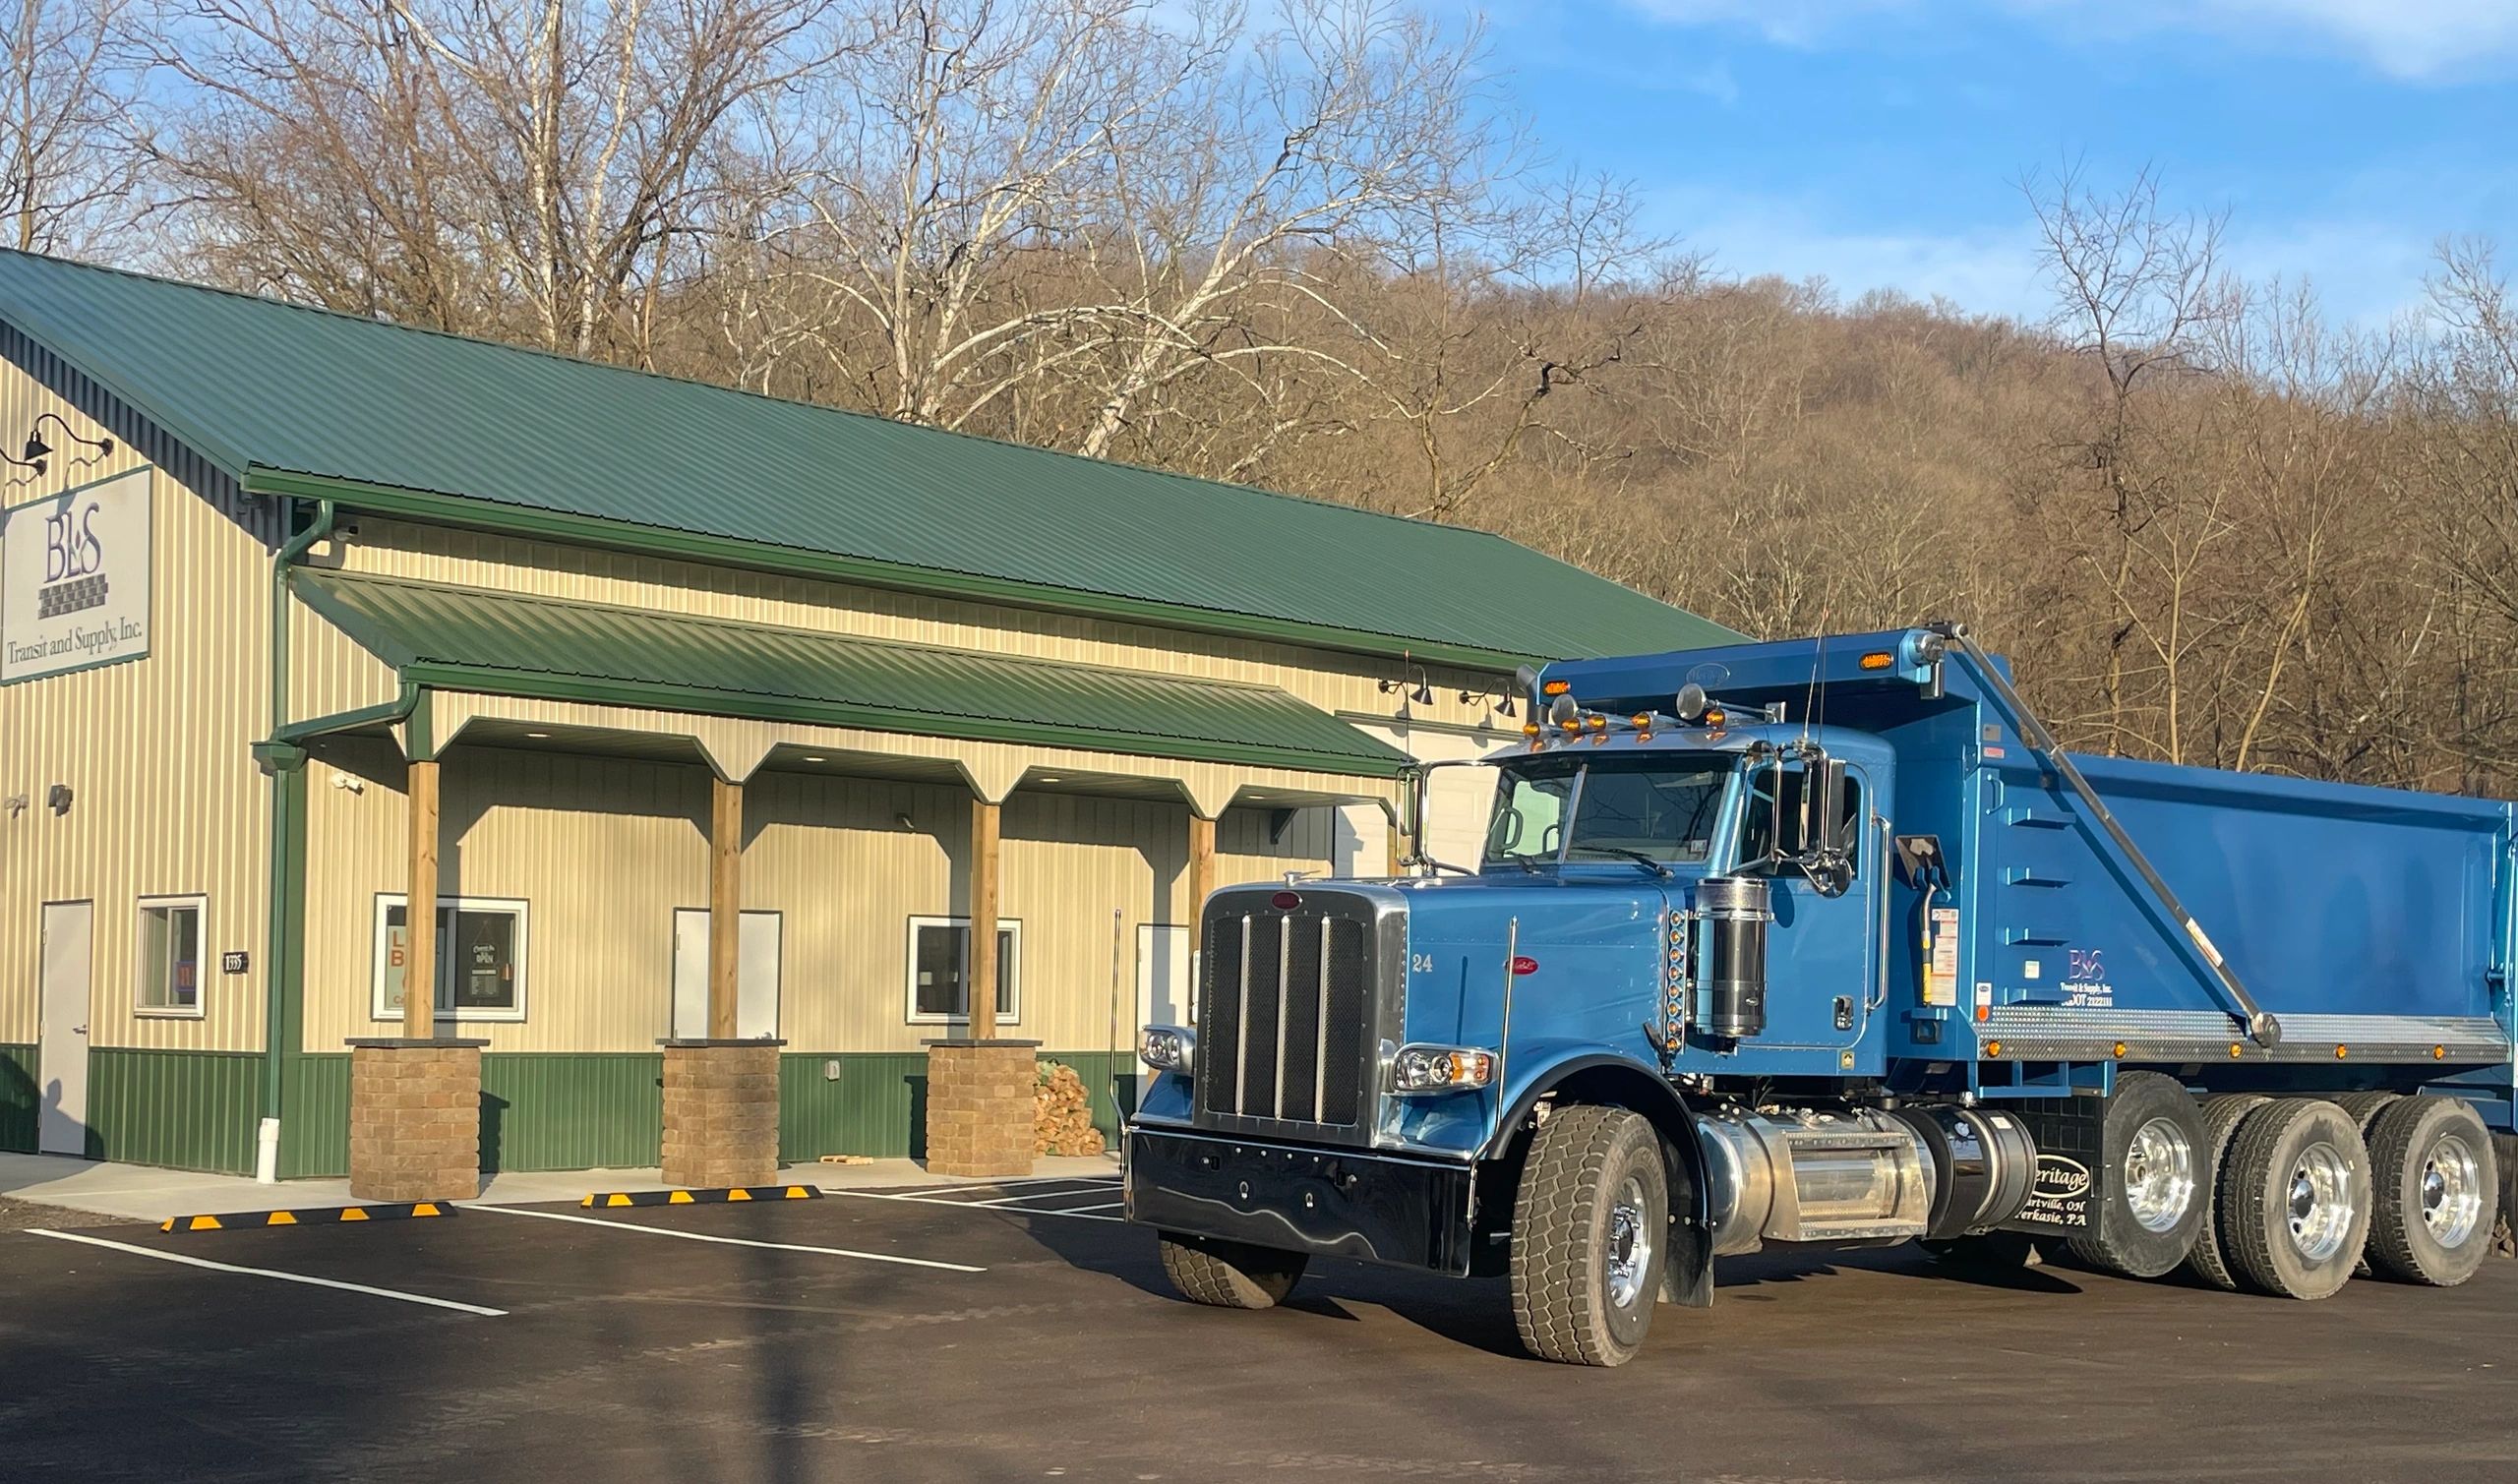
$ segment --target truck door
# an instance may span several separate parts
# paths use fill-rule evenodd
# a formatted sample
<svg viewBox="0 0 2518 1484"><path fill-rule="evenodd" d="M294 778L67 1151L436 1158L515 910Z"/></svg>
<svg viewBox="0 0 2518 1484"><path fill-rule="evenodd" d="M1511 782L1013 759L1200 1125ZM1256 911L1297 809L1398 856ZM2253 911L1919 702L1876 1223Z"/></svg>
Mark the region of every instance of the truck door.
<svg viewBox="0 0 2518 1484"><path fill-rule="evenodd" d="M1787 857L1801 853L1802 790L1808 773L1803 762L1789 761L1755 769L1749 778L1739 856L1744 871L1769 877L1774 920L1768 947L1768 1029L1754 1042L1762 1047L1845 1049L1859 1041L1876 1005L1884 893L1883 832L1871 824L1876 810L1872 776L1858 764L1848 764L1841 807L1853 876L1843 893L1830 895L1795 865L1759 866L1778 849Z"/></svg>

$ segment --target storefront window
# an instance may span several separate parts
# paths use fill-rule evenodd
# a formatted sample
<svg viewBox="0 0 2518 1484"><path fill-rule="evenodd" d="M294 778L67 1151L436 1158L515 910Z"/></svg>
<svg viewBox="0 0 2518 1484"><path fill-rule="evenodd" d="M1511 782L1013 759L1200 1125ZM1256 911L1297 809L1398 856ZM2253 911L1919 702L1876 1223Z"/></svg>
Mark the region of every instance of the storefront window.
<svg viewBox="0 0 2518 1484"><path fill-rule="evenodd" d="M197 1017L204 1012L201 998L203 922L207 900L199 897L144 901L140 907L140 975L135 1003L141 1013Z"/></svg>
<svg viewBox="0 0 2518 1484"><path fill-rule="evenodd" d="M441 1019L521 1021L524 1017L527 905L520 901L462 898L440 901L437 913L437 969L434 1007ZM409 946L406 898L381 895L377 908L374 1018L401 1019Z"/></svg>
<svg viewBox="0 0 2518 1484"><path fill-rule="evenodd" d="M971 934L967 919L922 917L910 920L908 1019L914 1023L966 1022L969 1018L968 971ZM1019 1020L1020 921L1000 918L997 932L996 1019L1005 1022Z"/></svg>

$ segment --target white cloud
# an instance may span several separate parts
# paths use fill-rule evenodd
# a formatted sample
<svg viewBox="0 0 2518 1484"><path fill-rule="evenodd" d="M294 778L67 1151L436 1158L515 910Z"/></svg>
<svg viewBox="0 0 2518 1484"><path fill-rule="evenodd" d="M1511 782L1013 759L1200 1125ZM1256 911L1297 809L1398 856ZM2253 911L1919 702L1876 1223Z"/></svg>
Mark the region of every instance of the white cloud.
<svg viewBox="0 0 2518 1484"><path fill-rule="evenodd" d="M2518 0L1627 0L1631 10L1667 25L1744 30L1778 44L1808 47L1831 41L1864 23L1887 20L1914 29L1943 28L1987 14L2026 15L2061 28L2119 35L2128 32L2204 32L2247 49L2286 53L2308 46L2361 58L2382 73L2413 81L2464 76L2483 66L2518 61Z"/></svg>

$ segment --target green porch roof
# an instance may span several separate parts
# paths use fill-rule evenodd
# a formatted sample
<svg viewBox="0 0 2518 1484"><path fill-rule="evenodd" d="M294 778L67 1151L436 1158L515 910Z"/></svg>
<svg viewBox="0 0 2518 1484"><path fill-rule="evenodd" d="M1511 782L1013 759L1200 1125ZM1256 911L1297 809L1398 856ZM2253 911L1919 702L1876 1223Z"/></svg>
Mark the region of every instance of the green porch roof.
<svg viewBox="0 0 2518 1484"><path fill-rule="evenodd" d="M333 496L365 510L1168 625L1502 669L1518 662L1659 651L1732 641L1730 630L1490 534L1126 466L26 254L0 251L0 317L257 493Z"/></svg>
<svg viewBox="0 0 2518 1484"><path fill-rule="evenodd" d="M374 576L298 569L291 580L305 603L399 672L405 682L440 688L1373 777L1394 777L1408 760L1389 746L1276 687L1144 673Z"/></svg>

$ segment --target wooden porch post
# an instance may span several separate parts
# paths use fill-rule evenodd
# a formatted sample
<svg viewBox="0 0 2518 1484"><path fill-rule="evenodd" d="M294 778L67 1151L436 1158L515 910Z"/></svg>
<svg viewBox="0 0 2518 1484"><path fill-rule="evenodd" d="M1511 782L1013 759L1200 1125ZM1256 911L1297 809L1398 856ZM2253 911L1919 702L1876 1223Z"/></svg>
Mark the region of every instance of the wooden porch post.
<svg viewBox="0 0 2518 1484"><path fill-rule="evenodd" d="M968 980L970 987L969 1039L987 1042L996 1038L995 1008L998 991L998 965L995 923L999 915L1000 804L975 796L973 801L971 861L969 877L970 946Z"/></svg>
<svg viewBox="0 0 2518 1484"><path fill-rule="evenodd" d="M707 1002L707 1037L712 1039L734 1039L738 1034L739 980L742 890L741 867L745 814L743 784L712 776L710 847L710 928Z"/></svg>
<svg viewBox="0 0 2518 1484"><path fill-rule="evenodd" d="M1200 815L1193 808L1189 816L1188 834L1189 850L1189 942L1193 966L1203 950L1203 903L1215 884L1216 820Z"/></svg>
<svg viewBox="0 0 2518 1484"><path fill-rule="evenodd" d="M409 855L406 906L406 945L404 979L403 1036L415 1041L435 1038L434 993L437 952L435 929L439 887L440 765L435 759L410 761L407 775Z"/></svg>

